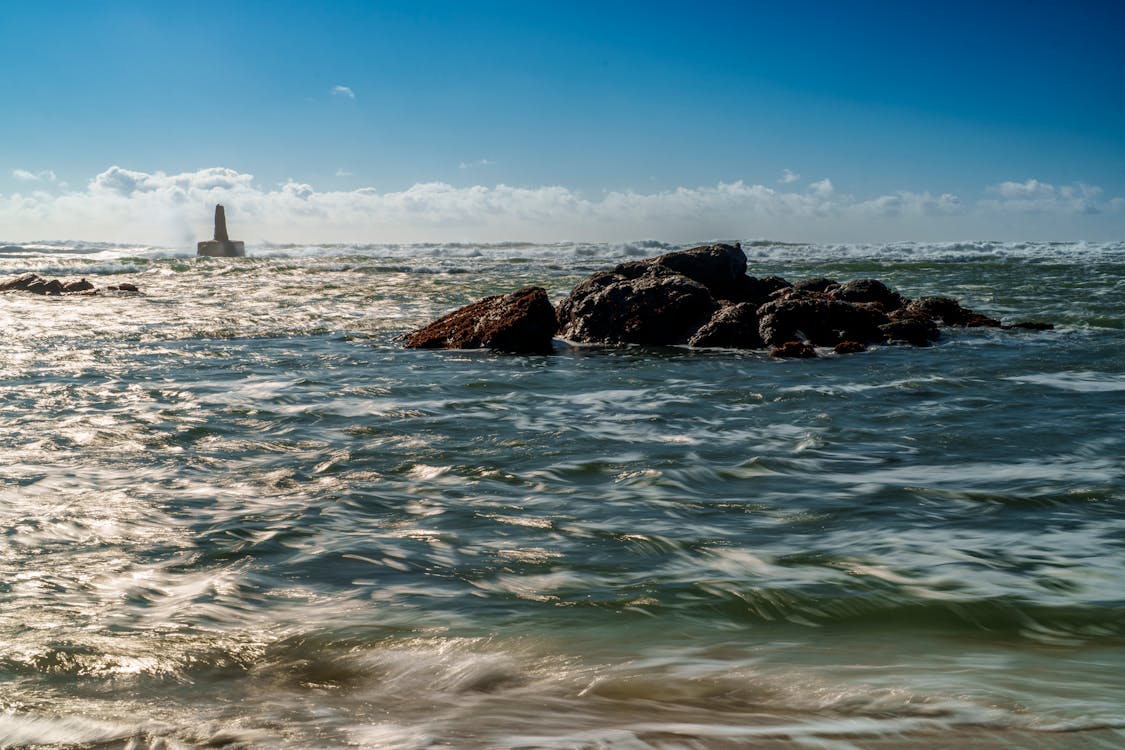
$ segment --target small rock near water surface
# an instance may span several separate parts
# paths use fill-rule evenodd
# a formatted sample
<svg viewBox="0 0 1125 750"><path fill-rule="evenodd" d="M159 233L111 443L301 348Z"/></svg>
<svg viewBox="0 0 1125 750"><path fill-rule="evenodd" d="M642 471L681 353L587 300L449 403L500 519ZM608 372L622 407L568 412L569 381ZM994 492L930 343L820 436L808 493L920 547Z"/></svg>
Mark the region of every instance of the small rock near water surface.
<svg viewBox="0 0 1125 750"><path fill-rule="evenodd" d="M557 328L555 311L542 287L530 287L507 294L492 296L454 311L407 336L405 342L406 348L426 348L469 349L486 348L515 353L544 353L552 351L552 340Z"/></svg>

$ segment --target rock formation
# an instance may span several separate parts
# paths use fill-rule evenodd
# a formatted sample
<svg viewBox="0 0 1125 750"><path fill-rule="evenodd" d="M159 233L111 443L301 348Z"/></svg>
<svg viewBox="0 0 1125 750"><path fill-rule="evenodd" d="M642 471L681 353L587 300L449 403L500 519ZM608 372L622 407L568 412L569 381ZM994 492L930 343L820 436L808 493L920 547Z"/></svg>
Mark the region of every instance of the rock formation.
<svg viewBox="0 0 1125 750"><path fill-rule="evenodd" d="M47 296L90 296L98 294L100 290L85 278L75 281L64 282L57 279L46 279L33 273L29 273L0 283L0 292L20 291ZM127 282L106 287L105 291L122 292L140 292L137 286Z"/></svg>
<svg viewBox="0 0 1125 750"><path fill-rule="evenodd" d="M555 311L542 287L530 287L507 294L492 296L459 309L408 335L404 343L407 348L491 349L519 353L549 353L552 349L552 339L557 329Z"/></svg>
<svg viewBox="0 0 1125 750"><path fill-rule="evenodd" d="M220 204L215 206L214 231L213 239L209 241L200 241L197 245L197 255L216 257L241 257L245 256L244 242L230 240L227 231L224 206Z"/></svg>
<svg viewBox="0 0 1125 750"><path fill-rule="evenodd" d="M791 283L776 276L748 277L746 258L739 245L715 244L620 264L611 270L596 272L580 282L557 307L557 334L572 343L606 345L673 345L770 350L773 358L816 357L815 347L831 347L837 354L864 352L871 344L906 344L925 347L940 337L940 326L1025 328L1038 331L1052 327L1044 322L1007 324L964 308L949 297L924 297L912 301L874 278L842 282L822 277ZM493 348L511 351L547 351L554 330L544 317L549 306L544 291L538 288L487 299L460 309L408 336L407 346L418 348ZM489 332L497 320L519 320L534 308L534 324L511 325L503 336ZM535 290L535 305L524 299Z"/></svg>

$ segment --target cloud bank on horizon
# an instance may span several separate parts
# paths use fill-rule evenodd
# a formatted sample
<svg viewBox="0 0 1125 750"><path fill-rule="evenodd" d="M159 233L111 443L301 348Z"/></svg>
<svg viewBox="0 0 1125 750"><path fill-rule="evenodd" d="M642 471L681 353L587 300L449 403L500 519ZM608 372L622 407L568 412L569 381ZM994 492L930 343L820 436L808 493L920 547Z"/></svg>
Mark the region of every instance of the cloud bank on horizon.
<svg viewBox="0 0 1125 750"><path fill-rule="evenodd" d="M517 187L502 184L458 187L442 182L425 182L391 193L368 187L351 190L323 190L292 180L268 188L257 184L253 175L220 166L176 174L137 171L111 165L78 190L49 185L51 171L16 170L35 189L0 196L0 241L78 239L188 247L209 233L212 205L225 203L233 234L250 242L307 243L325 242L536 241L622 241L650 237L685 242L723 237L810 241L884 242L902 240L1001 239L1121 239L1113 234L1125 215L1125 198L1107 195L1098 187L1084 184L1054 185L1033 178L986 185L981 199L970 201L949 193L906 190L866 197L839 191L828 178L797 186L797 175L787 171L779 188L739 181L645 193L631 190L604 191L593 197L563 186Z"/></svg>

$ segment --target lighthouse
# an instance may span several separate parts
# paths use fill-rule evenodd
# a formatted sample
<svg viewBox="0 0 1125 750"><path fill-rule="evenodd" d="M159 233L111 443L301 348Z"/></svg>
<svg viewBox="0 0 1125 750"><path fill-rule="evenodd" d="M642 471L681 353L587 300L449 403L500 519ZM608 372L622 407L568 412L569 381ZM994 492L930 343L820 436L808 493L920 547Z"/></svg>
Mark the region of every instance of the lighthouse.
<svg viewBox="0 0 1125 750"><path fill-rule="evenodd" d="M218 203L215 207L214 228L213 240L197 242L197 255L201 256L224 257L241 257L245 256L244 242L230 240L227 232L224 206Z"/></svg>

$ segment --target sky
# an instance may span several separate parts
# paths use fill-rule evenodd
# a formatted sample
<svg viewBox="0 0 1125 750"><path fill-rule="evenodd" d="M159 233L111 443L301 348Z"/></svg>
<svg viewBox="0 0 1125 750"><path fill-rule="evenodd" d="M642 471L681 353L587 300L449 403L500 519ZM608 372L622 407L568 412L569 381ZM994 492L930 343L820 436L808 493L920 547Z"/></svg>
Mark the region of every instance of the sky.
<svg viewBox="0 0 1125 750"><path fill-rule="evenodd" d="M232 237L250 242L621 241L652 238L675 242L729 238L827 242L1006 240L1125 241L1125 2L1080 0L692 2L529 2L417 0L302 2L237 0L183 3L39 0L34 3L0 2L0 242L74 239L189 247L209 235L214 203L225 203Z"/></svg>

